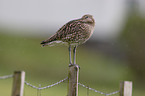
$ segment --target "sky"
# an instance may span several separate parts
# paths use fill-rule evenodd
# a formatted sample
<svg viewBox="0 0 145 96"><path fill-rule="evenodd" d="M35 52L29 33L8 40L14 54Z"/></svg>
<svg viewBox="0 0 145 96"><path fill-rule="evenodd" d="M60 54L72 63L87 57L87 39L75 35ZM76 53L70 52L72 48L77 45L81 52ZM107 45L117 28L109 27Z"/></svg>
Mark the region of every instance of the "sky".
<svg viewBox="0 0 145 96"><path fill-rule="evenodd" d="M75 19L80 18L85 14L90 14L94 16L96 24L95 25L95 38L111 38L117 35L118 34L120 29L122 28L126 18L128 10L128 1L130 0L0 0L0 27L4 27L20 29L25 29L25 30L29 29L42 30L46 30L46 31L42 32L34 31L35 34L47 34L47 31L54 29L54 32L48 32L48 33L52 34L56 32L59 28L69 21ZM143 6L145 4L139 3L138 4ZM139 1L144 2L143 0L139 0ZM143 9L142 6L141 9Z"/></svg>

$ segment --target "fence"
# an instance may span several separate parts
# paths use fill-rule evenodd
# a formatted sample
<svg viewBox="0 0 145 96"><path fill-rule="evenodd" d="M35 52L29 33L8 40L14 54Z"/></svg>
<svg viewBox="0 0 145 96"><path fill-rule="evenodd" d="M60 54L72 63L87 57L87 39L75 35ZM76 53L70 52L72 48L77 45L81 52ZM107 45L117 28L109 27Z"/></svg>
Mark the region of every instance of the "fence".
<svg viewBox="0 0 145 96"><path fill-rule="evenodd" d="M120 96L132 96L132 82L130 81L124 81L120 82L120 90L109 93L105 93L94 89L87 86L78 82L78 77L79 69L78 65L77 67L75 66L74 66L70 67L70 69L69 76L65 78L64 79L57 82L51 85L46 86L44 87L40 87L42 86L37 87L33 85L26 81L25 80L25 72L23 71L15 71L13 75L11 75L1 76L0 79L4 79L13 78L13 85L12 92L12 96L23 96L24 86L24 84L38 90L41 90L53 87L54 86L64 82L64 81L68 80L68 86L69 84L68 90L69 88L68 93L68 95L66 96L78 96L78 85L83 87L89 90L91 90L97 93L103 94L104 96L108 96L119 93Z"/></svg>

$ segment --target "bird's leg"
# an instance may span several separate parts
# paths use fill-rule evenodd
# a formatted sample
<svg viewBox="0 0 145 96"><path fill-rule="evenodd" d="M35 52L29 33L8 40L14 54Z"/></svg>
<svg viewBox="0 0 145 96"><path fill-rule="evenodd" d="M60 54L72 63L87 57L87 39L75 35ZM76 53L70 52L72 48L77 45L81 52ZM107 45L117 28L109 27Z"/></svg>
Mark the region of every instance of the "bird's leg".
<svg viewBox="0 0 145 96"><path fill-rule="evenodd" d="M69 66L72 66L71 54L71 45L69 45Z"/></svg>
<svg viewBox="0 0 145 96"><path fill-rule="evenodd" d="M75 46L73 50L73 57L74 55L73 60L73 65L78 68L80 69L80 65L79 67L76 63L76 52L77 46Z"/></svg>
<svg viewBox="0 0 145 96"><path fill-rule="evenodd" d="M73 64L76 64L76 52L77 46L75 46L73 50L73 56L74 54L73 61L74 61Z"/></svg>

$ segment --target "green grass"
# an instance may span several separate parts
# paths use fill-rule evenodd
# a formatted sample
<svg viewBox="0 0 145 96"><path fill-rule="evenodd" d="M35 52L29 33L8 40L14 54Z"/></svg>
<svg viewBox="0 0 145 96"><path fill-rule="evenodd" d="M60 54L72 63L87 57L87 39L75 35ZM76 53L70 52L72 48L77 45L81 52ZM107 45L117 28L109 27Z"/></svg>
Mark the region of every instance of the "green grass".
<svg viewBox="0 0 145 96"><path fill-rule="evenodd" d="M68 52L67 47L63 46L49 47L43 47L45 48L40 47L40 42L46 38L38 38L22 36L13 35L9 35L2 33L0 33L0 76L6 75L13 74L14 71L19 70L24 70L26 73L26 81L31 83L36 86L39 86L40 83L42 87L49 85L67 77L68 73ZM104 56L104 55L98 52L98 54L90 53L90 51L85 49L82 44L82 46L78 47L77 54L77 63L81 67L80 72L79 82L98 90L101 91L108 93L118 90L119 90L119 82L122 80L130 80L134 79L134 75L129 67L126 62L115 60L113 58ZM54 87L42 90L41 93L42 96L66 96L67 92L67 83L62 83L62 84L54 86ZM0 94L3 94L3 96L10 96L11 94L12 82L12 78L4 80L0 80ZM38 90L37 90L25 85L25 87L24 96L37 96ZM144 89L137 88L139 89L134 88L134 96L143 96L144 93L145 95ZM79 90L79 96L87 96L87 89L83 88L80 85ZM105 96L99 94L92 91L89 91L90 96ZM116 95L112 95L114 96L118 96L118 94ZM137 84L139 83L135 83L135 85Z"/></svg>

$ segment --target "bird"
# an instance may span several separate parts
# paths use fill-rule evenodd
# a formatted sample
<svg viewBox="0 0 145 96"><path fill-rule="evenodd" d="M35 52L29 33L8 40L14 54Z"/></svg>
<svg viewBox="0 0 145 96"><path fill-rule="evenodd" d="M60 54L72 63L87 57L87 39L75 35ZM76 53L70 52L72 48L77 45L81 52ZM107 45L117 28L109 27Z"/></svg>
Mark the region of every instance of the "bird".
<svg viewBox="0 0 145 96"><path fill-rule="evenodd" d="M43 47L48 46L46 45L51 46L53 46L59 44L63 44L68 46L69 54L69 66L77 65L76 62L76 50L79 44L80 45L84 43L92 36L94 29L95 25L95 21L92 15L88 14L84 15L81 18L73 20L70 21L61 27L56 33L40 43L42 46ZM72 46L73 48L73 61L72 63L71 52L72 54L71 50Z"/></svg>

